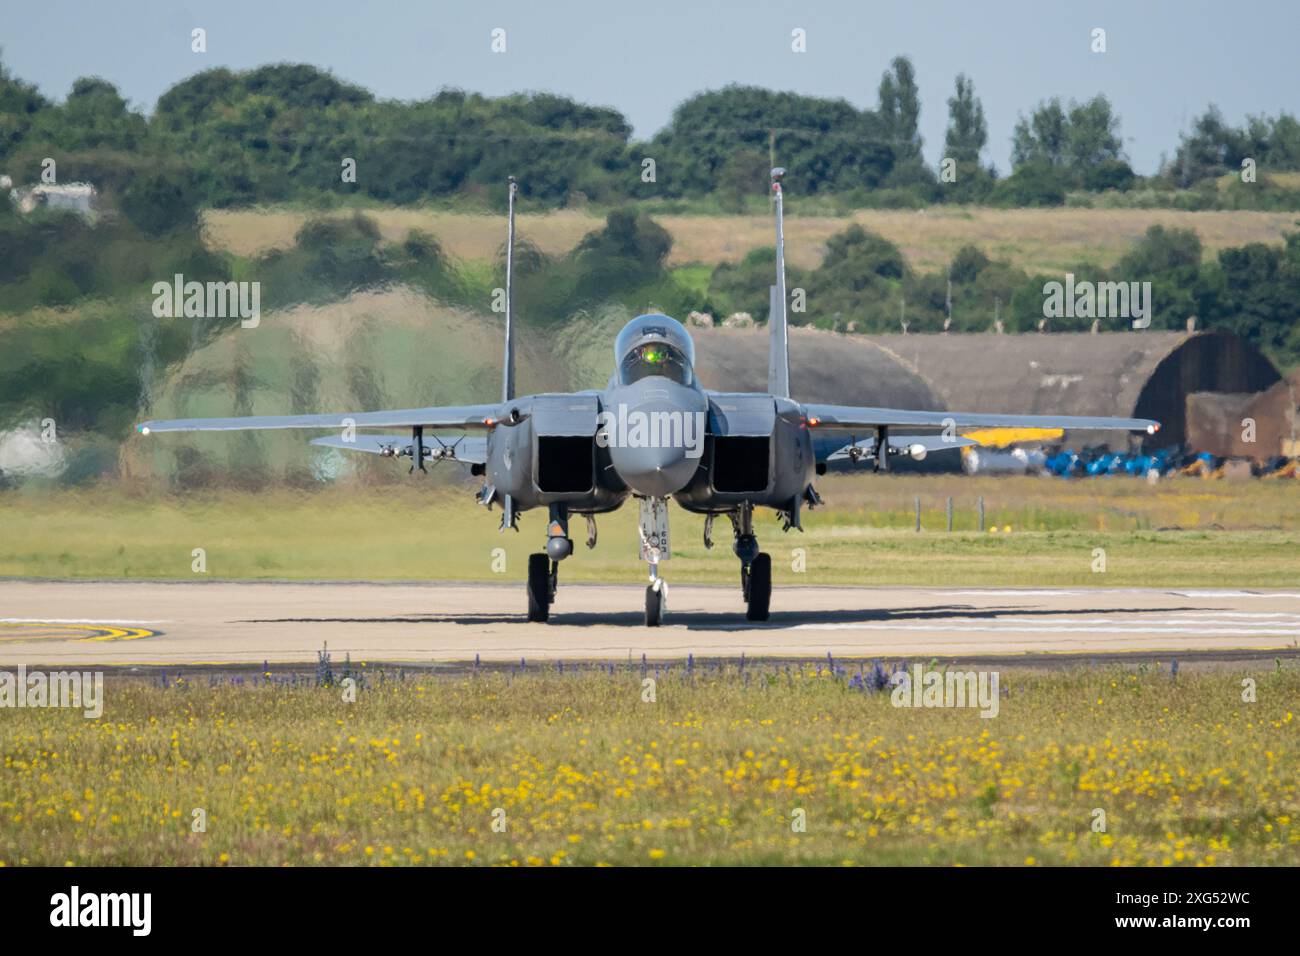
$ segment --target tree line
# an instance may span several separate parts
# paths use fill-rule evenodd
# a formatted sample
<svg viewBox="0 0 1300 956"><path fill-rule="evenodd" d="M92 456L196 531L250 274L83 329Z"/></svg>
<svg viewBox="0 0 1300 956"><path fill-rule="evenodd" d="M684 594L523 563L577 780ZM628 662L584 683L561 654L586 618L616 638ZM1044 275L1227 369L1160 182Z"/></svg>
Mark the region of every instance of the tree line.
<svg viewBox="0 0 1300 956"><path fill-rule="evenodd" d="M958 250L946 268L924 271L913 269L896 245L854 223L828 240L826 257L816 269L787 268L788 287L801 289L802 310L790 311L791 322L856 333L917 332L991 332L1032 332L1042 327L1049 331L1089 331L1096 320L1101 331L1128 329L1127 318L1045 317L1045 286L1063 275L1031 274L970 244ZM1151 328L1182 331L1193 318L1197 329L1232 331L1266 352L1283 368L1300 362L1300 328L1295 321L1295 303L1300 301L1300 232L1288 233L1282 246L1260 243L1226 248L1204 262L1201 238L1191 229L1171 229L1153 225L1111 268L1100 268L1081 262L1074 270L1079 279L1091 282L1151 283ZM708 287L709 308L748 311L759 321L766 321L775 258L773 248L752 250L740 263L719 265Z"/></svg>
<svg viewBox="0 0 1300 956"><path fill-rule="evenodd" d="M1252 116L1241 129L1230 126L1213 106L1194 122L1158 174L1137 177L1124 156L1119 119L1104 94L1081 103L1048 98L1021 117L1012 134L1012 169L1004 176L983 158L990 132L972 78L958 74L946 105L948 116L941 167L933 168L922 159L921 102L911 60L898 56L880 79L874 108L860 109L846 101L734 85L694 96L677 106L668 125L647 141L634 141L630 123L616 110L545 93L490 97L451 88L416 102L385 100L307 64L276 64L245 71L206 69L164 92L150 117L132 110L113 84L102 78L78 78L63 102L51 101L0 65L0 169L20 184L35 181L47 156L56 159L59 182L86 180L119 198L145 228L157 231L182 223L197 209L295 201L329 204L354 196L394 204L440 201L498 206L505 175L518 175L526 196L548 205L654 199L707 203L738 211L762 199L773 163L787 167L791 186L804 195L828 195L855 207L971 202L1004 205L1061 205L1070 196L1142 194L1132 201L1202 208L1218 205L1300 209L1300 191L1269 181L1269 174L1300 169L1300 126L1292 115ZM1250 160L1259 170L1255 189L1219 190L1214 182Z"/></svg>

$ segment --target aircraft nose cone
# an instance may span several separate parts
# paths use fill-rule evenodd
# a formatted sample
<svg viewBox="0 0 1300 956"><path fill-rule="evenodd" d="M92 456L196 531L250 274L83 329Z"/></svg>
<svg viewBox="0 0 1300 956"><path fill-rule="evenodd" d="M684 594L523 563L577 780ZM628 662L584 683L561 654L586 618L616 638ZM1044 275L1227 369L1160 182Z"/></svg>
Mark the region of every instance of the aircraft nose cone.
<svg viewBox="0 0 1300 956"><path fill-rule="evenodd" d="M642 380L629 387L612 391L603 402L602 431L615 471L635 494L664 498L681 490L690 482L699 467L706 429L706 401L700 392L665 380L652 378Z"/></svg>
<svg viewBox="0 0 1300 956"><path fill-rule="evenodd" d="M679 491L688 484L699 464L699 459L688 457L684 447L618 447L611 447L611 459L620 476L635 493L656 497L665 497Z"/></svg>

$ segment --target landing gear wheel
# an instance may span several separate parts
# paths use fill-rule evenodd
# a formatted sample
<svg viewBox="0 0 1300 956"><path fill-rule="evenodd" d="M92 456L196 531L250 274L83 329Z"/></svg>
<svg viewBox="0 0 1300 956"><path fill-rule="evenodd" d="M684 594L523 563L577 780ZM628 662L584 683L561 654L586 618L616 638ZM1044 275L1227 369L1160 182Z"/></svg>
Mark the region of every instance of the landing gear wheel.
<svg viewBox="0 0 1300 956"><path fill-rule="evenodd" d="M549 617L549 607L552 596L551 562L548 555L544 553L529 554L527 591L528 597L528 621L533 622L546 622Z"/></svg>
<svg viewBox="0 0 1300 956"><path fill-rule="evenodd" d="M665 589L652 584L646 588L645 617L645 626L650 627L659 627L662 623L666 600Z"/></svg>
<svg viewBox="0 0 1300 956"><path fill-rule="evenodd" d="M771 590L771 561L770 554L763 552L757 555L748 570L745 592L747 604L746 619L752 621L768 621Z"/></svg>

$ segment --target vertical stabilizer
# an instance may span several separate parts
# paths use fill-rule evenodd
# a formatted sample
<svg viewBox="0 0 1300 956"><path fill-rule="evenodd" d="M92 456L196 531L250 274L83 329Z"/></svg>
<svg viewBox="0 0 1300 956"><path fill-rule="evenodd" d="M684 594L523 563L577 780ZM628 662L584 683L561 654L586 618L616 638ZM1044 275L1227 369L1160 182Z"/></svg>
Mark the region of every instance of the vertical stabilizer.
<svg viewBox="0 0 1300 956"><path fill-rule="evenodd" d="M790 398L788 347L787 305L788 301L784 257L783 208L782 178L785 170L778 167L771 170L772 189L775 209L776 247L776 284L772 290L768 321L770 338L769 355L768 391L777 397Z"/></svg>
<svg viewBox="0 0 1300 956"><path fill-rule="evenodd" d="M508 235L506 249L505 310L505 344L504 348L502 401L507 402L515 398L515 372L514 323L512 294L513 262L513 252L515 236L515 202L517 187L515 177L509 176L508 217Z"/></svg>

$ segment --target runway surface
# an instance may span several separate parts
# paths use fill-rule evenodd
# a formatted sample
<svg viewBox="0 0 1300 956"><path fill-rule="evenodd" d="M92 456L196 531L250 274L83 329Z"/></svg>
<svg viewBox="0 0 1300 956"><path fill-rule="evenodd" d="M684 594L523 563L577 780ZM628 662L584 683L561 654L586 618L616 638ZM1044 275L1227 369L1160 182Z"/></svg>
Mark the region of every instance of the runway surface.
<svg viewBox="0 0 1300 956"><path fill-rule="evenodd" d="M0 580L0 666L311 663L326 642L334 659L375 662L494 661L706 657L747 655L751 657L867 657L930 656L945 658L1048 654L1108 655L1138 652L1212 652L1230 657L1296 651L1300 635L1300 592L1216 590L897 588L808 587L776 589L770 622L746 623L738 587L671 585L665 626L654 630L643 626L644 590L639 586L562 585L549 625L526 622L522 584L323 582L72 582Z"/></svg>

